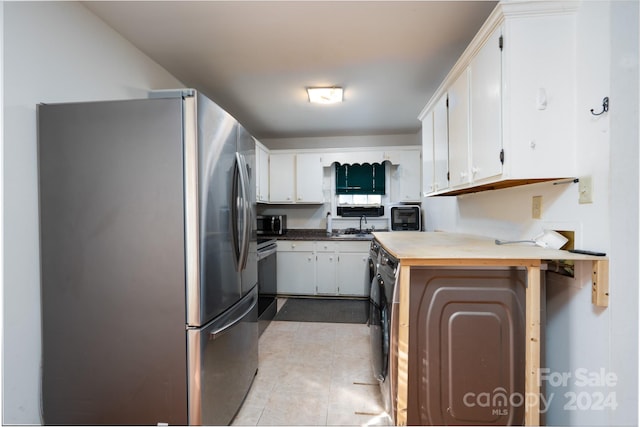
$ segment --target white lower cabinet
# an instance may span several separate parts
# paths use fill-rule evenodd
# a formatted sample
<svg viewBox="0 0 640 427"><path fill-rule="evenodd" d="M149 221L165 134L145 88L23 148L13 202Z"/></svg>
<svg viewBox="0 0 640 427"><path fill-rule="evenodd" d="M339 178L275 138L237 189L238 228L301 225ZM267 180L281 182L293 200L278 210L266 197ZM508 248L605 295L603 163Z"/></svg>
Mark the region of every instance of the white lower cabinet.
<svg viewBox="0 0 640 427"><path fill-rule="evenodd" d="M336 280L336 275L337 257L335 253L326 253L320 252L316 254L316 293L319 295L334 295L337 293Z"/></svg>
<svg viewBox="0 0 640 427"><path fill-rule="evenodd" d="M316 291L315 286L316 258L315 257L315 246L314 242L299 241L278 241L277 260L277 293L291 295L314 295Z"/></svg>
<svg viewBox="0 0 640 427"><path fill-rule="evenodd" d="M336 280L336 270L338 262L338 259L336 251L338 243L330 241L315 241L316 253L316 273L315 277L316 283L316 294L321 295L336 295L337 291Z"/></svg>
<svg viewBox="0 0 640 427"><path fill-rule="evenodd" d="M367 281L367 265L369 245L369 241L291 241L279 240L277 258L277 284L278 294L287 295L351 296L364 297L368 296L369 292Z"/></svg>
<svg viewBox="0 0 640 427"><path fill-rule="evenodd" d="M352 296L369 296L368 269L368 253L346 253L340 253L337 271L337 292L339 295Z"/></svg>

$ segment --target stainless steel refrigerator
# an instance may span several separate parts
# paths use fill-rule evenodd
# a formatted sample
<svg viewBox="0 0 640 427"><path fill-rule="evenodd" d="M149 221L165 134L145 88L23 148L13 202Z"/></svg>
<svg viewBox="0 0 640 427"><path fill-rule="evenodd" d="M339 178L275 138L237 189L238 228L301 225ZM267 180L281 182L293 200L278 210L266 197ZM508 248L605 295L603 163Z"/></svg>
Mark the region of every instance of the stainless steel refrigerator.
<svg viewBox="0 0 640 427"><path fill-rule="evenodd" d="M42 325L42 407L44 424L127 424L225 425L232 421L252 383L258 364L257 273L255 218L255 140L233 117L202 95L191 89L138 100L38 105L38 148L39 174Z"/></svg>

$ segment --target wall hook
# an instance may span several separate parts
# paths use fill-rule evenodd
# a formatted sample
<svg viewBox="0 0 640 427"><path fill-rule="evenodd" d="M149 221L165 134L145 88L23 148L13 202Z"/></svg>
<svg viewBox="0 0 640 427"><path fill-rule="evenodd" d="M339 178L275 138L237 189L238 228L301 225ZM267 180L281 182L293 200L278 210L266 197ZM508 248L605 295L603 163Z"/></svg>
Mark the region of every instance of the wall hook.
<svg viewBox="0 0 640 427"><path fill-rule="evenodd" d="M606 96L603 100L602 106L603 110L599 113L594 113L594 109L591 109L590 111L592 115L597 116L601 115L609 110L609 98L607 97Z"/></svg>

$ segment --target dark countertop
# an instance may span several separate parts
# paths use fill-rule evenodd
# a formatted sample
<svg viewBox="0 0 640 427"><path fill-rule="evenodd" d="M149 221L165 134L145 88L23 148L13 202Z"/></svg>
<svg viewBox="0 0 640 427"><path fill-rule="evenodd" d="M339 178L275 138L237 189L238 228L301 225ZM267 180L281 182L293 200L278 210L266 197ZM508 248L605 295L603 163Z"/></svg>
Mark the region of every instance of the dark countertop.
<svg viewBox="0 0 640 427"><path fill-rule="evenodd" d="M278 240L295 240L318 241L330 240L337 241L369 241L373 239L373 235L371 233L359 234L344 234L344 230L334 230L332 234L328 235L325 229L288 229L284 235L274 237Z"/></svg>

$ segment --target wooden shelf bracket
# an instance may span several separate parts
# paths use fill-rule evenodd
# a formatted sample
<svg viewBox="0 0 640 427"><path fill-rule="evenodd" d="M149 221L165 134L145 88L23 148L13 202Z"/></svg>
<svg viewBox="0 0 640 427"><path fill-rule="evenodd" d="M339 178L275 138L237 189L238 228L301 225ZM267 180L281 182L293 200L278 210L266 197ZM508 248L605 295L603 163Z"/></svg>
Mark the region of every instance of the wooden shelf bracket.
<svg viewBox="0 0 640 427"><path fill-rule="evenodd" d="M594 260L592 263L592 304L601 307L608 307L609 303L609 260Z"/></svg>

